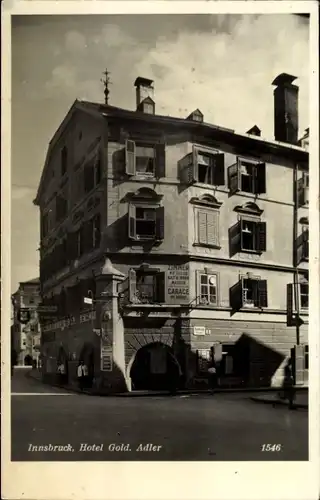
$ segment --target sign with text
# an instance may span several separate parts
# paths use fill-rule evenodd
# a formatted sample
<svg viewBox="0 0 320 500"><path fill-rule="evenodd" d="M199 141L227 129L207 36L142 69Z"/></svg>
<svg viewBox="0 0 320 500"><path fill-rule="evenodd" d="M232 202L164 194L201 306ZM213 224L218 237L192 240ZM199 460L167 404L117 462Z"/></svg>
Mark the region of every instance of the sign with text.
<svg viewBox="0 0 320 500"><path fill-rule="evenodd" d="M101 371L105 371L109 372L112 371L113 367L113 352L112 347L101 347Z"/></svg>
<svg viewBox="0 0 320 500"><path fill-rule="evenodd" d="M196 336L204 336L206 333L206 327L204 326L194 326L193 329L193 334Z"/></svg>
<svg viewBox="0 0 320 500"><path fill-rule="evenodd" d="M188 263L183 265L172 265L168 266L167 275L167 297L166 302L169 304L185 304L189 303L189 267Z"/></svg>

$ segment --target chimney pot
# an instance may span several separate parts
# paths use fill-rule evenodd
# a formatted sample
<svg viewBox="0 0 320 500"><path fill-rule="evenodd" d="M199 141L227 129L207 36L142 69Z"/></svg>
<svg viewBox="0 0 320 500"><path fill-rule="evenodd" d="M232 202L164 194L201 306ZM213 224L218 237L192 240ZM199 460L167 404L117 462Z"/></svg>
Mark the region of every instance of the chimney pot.
<svg viewBox="0 0 320 500"><path fill-rule="evenodd" d="M274 128L275 140L293 144L297 144L298 140L298 97L299 87L291 83L298 77L284 73L282 73L275 78L272 84L276 86L274 93Z"/></svg>

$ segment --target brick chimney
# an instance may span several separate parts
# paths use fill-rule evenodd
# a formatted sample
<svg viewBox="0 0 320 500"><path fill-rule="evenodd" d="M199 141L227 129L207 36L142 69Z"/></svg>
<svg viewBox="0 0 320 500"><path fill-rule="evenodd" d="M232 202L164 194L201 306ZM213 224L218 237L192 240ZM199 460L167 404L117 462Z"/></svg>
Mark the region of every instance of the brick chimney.
<svg viewBox="0 0 320 500"><path fill-rule="evenodd" d="M137 111L140 111L149 114L154 114L155 110L154 93L153 80L147 79L142 77L138 77L135 81L134 84L136 88L136 107Z"/></svg>
<svg viewBox="0 0 320 500"><path fill-rule="evenodd" d="M273 80L272 85L276 86L274 93L274 126L275 140L293 144L297 144L298 140L298 95L299 87L291 83L297 78L297 77L284 73L282 73Z"/></svg>

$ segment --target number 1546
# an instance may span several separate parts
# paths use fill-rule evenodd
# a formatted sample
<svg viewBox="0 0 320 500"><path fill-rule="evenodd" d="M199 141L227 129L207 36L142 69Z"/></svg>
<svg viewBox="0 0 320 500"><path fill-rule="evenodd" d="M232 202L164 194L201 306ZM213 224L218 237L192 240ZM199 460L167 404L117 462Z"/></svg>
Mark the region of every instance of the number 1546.
<svg viewBox="0 0 320 500"><path fill-rule="evenodd" d="M262 444L261 452L277 452L281 451L281 444Z"/></svg>

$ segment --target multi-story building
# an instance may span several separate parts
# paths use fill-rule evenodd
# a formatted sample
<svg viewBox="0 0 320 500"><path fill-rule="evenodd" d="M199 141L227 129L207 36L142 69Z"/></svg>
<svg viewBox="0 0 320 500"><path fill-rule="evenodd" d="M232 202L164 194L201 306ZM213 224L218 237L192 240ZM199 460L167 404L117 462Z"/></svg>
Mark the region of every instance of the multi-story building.
<svg viewBox="0 0 320 500"><path fill-rule="evenodd" d="M40 340L41 334L38 313L38 306L41 300L40 289L40 280L37 278L24 282L20 282L18 290L12 295L13 315L13 323L11 327L11 332L12 346L17 354L18 365L30 364L27 362L33 360L38 360L40 352Z"/></svg>
<svg viewBox="0 0 320 500"><path fill-rule="evenodd" d="M206 123L202 111L196 110L185 119L156 115L152 81L142 78L136 80L137 111L84 101L75 101L51 141L35 202L41 209L40 275L43 303L58 305L57 319L43 325L44 373L55 375L57 364L64 360L68 368L70 381L75 381L76 365L81 357L88 364L95 383L116 386L121 377L127 388L165 387L179 366L184 385L192 386L205 380L210 357L217 359L221 385L267 385L280 383L284 367L293 346L299 344L300 383L307 371L308 279L308 152L298 144L298 87L292 84L294 77L283 73L274 80L275 140L264 140L257 125L244 134Z"/></svg>

